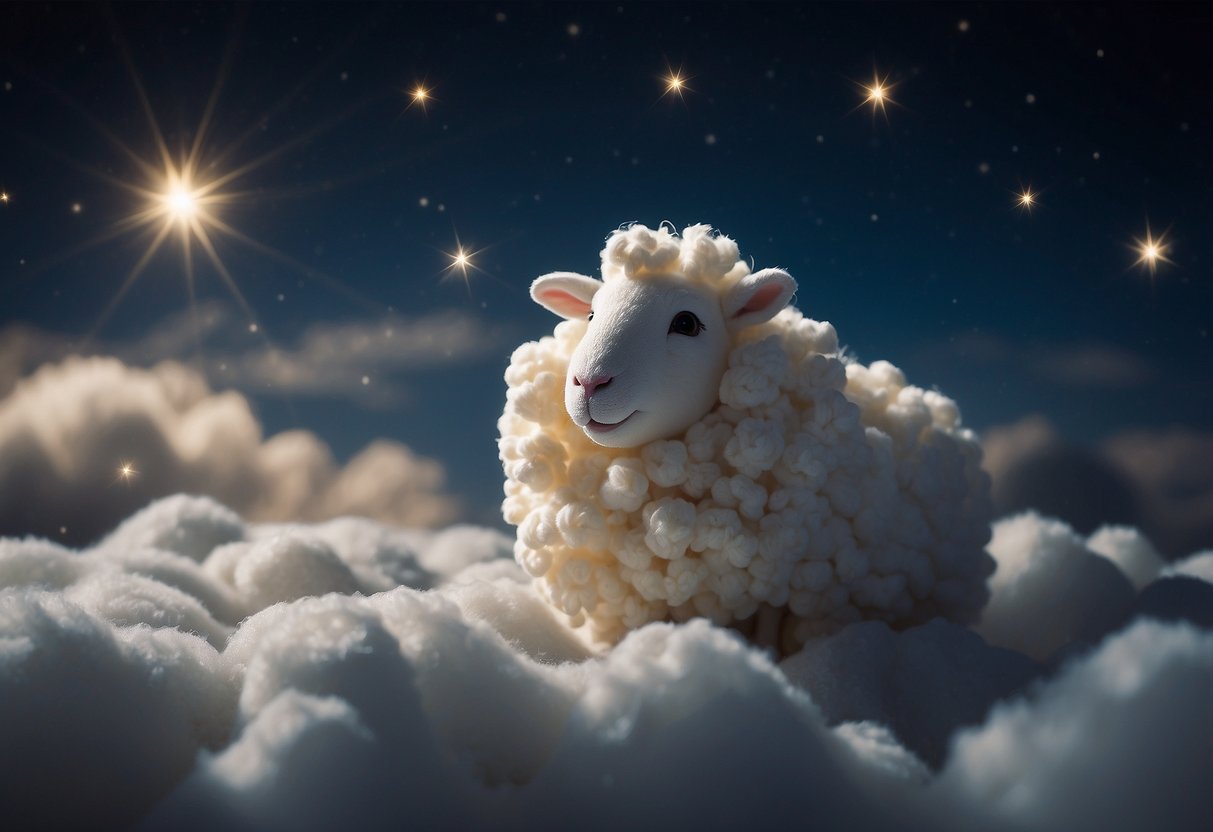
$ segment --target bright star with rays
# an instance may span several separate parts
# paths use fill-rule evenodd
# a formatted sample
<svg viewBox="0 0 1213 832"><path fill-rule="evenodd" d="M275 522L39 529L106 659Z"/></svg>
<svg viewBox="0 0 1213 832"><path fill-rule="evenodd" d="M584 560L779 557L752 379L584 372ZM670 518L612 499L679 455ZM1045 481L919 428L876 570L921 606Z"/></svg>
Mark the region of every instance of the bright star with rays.
<svg viewBox="0 0 1213 832"><path fill-rule="evenodd" d="M462 242L456 233L456 245L453 251L443 252L449 260L449 265L444 269L440 282L456 276L462 279L470 295L471 289L471 273L474 272L489 276L476 262L476 257L483 249L476 250L468 247Z"/></svg>
<svg viewBox="0 0 1213 832"><path fill-rule="evenodd" d="M682 68L675 70L667 64L667 70L665 75L659 77L666 86L661 97L673 94L678 96L681 99L685 100L685 93L692 91L687 82L689 78L683 74Z"/></svg>
<svg viewBox="0 0 1213 832"><path fill-rule="evenodd" d="M213 140L220 94L228 74L227 66L232 57L231 46L191 137L177 154L172 152L126 46L120 44L127 71L150 133L152 154L145 154L128 145L105 124L85 114L92 127L126 158L131 167L130 173L116 173L80 164L65 156L64 160L126 192L135 200L129 212L96 237L57 254L39 266L43 268L118 237L137 236L143 241L145 248L83 339L87 344L103 326L163 248L170 245L179 251L192 316L196 314L195 260L206 261L250 322L249 331L269 340L264 331L255 324L257 317L215 246L220 237L236 241L363 302L352 290L330 277L253 238L236 228L228 209L253 198L264 199L268 193L262 189L236 189L248 175L337 123L340 119L294 134L288 141L240 164L232 161L242 146L261 134L264 118L246 119L246 129L219 148ZM270 114L285 105L285 101L269 109ZM200 329L195 317L195 333Z"/></svg>
<svg viewBox="0 0 1213 832"><path fill-rule="evenodd" d="M1038 204L1038 195L1030 189L1030 186L1021 190L1016 196L1016 205L1020 208L1030 213L1033 208Z"/></svg>
<svg viewBox="0 0 1213 832"><path fill-rule="evenodd" d="M137 476L138 472L132 463L127 461L122 461L118 469L118 478L127 483Z"/></svg>
<svg viewBox="0 0 1213 832"><path fill-rule="evenodd" d="M5 191L0 191L0 203L9 204L10 198L9 194Z"/></svg>
<svg viewBox="0 0 1213 832"><path fill-rule="evenodd" d="M856 109L865 105L870 105L874 116L879 113L887 118L887 106L891 105L895 106L899 104L890 95L895 85L889 83L887 75L883 77L874 71L872 81L868 83L856 83L863 97Z"/></svg>
<svg viewBox="0 0 1213 832"><path fill-rule="evenodd" d="M414 86L408 93L411 98L408 109L415 105L419 106L423 111L427 109L427 105L433 100L432 89L428 87L422 82L418 82Z"/></svg>
<svg viewBox="0 0 1213 832"><path fill-rule="evenodd" d="M1166 232L1155 238L1147 223L1145 238L1134 238L1134 248L1139 257L1133 265L1144 267L1152 277L1156 274L1159 264L1174 264L1165 254L1169 247L1166 242Z"/></svg>

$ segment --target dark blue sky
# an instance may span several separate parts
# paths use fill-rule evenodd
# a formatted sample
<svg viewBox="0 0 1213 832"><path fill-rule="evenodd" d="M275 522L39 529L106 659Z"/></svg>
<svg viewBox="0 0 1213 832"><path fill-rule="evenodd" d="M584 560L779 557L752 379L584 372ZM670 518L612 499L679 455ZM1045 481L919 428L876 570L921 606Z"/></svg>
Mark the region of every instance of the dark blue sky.
<svg viewBox="0 0 1213 832"><path fill-rule="evenodd" d="M90 331L149 242L145 233L73 250L141 206L137 198L110 180L139 181L138 167L104 132L152 162L156 146L122 53L126 49L174 157L189 148L217 80L224 76L201 157L219 172L262 160L223 190L242 193L214 214L299 266L224 237L216 242L223 261L256 314L256 335L205 258L195 263L199 302L224 302L228 322L172 356L203 366L217 389L226 384L211 357L261 348L263 335L288 348L318 325L375 321L389 308L407 322L448 309L469 317L487 342L480 352L448 363L433 357L397 372L403 394L388 403L368 393L288 392L246 384L268 432L306 426L346 457L375 437L392 437L444 462L473 519L492 519L500 489L494 425L505 394L501 372L515 343L549 332L553 320L525 295L531 278L556 268L595 273L602 239L622 222L709 222L734 238L758 266L786 266L801 283L797 303L808 315L834 322L844 343L865 362L882 357L957 399L968 424L982 430L1040 412L1074 443L1094 443L1131 428L1213 430L1213 323L1210 12L1198 5L435 4L431 5L151 4L115 7L6 3L0 42L0 185L11 197L0 209L0 327L23 323L77 340ZM95 336L96 344L130 348L189 307L179 247L170 243L150 264ZM1133 265L1147 223L1169 243L1156 277ZM440 282L457 239L478 252L470 279ZM860 105L875 70L893 84L887 118ZM667 65L689 76L686 97L661 96ZM1028 214L1012 204L1022 185L1039 192L1040 205ZM423 110L405 92L423 79L437 98Z"/></svg>

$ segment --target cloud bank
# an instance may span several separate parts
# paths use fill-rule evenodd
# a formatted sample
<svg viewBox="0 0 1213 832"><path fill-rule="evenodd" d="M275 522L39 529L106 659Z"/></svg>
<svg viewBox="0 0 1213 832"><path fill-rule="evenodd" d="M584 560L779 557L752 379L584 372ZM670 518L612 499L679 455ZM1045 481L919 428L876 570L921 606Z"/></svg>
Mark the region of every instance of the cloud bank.
<svg viewBox="0 0 1213 832"><path fill-rule="evenodd" d="M1067 661L1045 666L956 625L938 621L899 633L871 621L816 640L778 666L733 633L700 621L645 626L606 653L591 655L577 634L553 616L510 557L512 540L491 530L404 531L353 518L314 524L250 524L209 499L176 496L139 511L93 548L77 552L36 538L0 540L0 793L10 817L34 818L47 827L136 825L140 828L503 828L730 828L812 824L860 829L1195 829L1213 810L1207 778L1213 741L1213 634L1186 621L1123 620L1084 646L1069 641ZM993 593L1002 615L1025 626L1043 610L1072 603L1082 588L1068 583L1062 596L1027 577L1036 569L1087 569L1084 558L1101 559L1134 595L1122 561L1151 589L1179 580L1207 589L1208 553L1149 576L1140 538L1130 530L1087 540L1029 514L994 527L995 559L1021 567ZM1036 633L1026 644L1042 653L1053 641Z"/></svg>
<svg viewBox="0 0 1213 832"><path fill-rule="evenodd" d="M1201 548L1213 547L1213 434L1184 428L1119 432L1092 446L1067 441L1045 417L1037 415L987 431L983 439L983 465L992 477L992 493L997 511L1006 515L1031 508L1062 519L1085 534L1105 524L1123 524L1142 528L1165 557L1176 558Z"/></svg>
<svg viewBox="0 0 1213 832"><path fill-rule="evenodd" d="M152 497L184 491L211 495L253 520L315 520L355 513L398 525L429 527L450 522L458 513L458 501L444 492L445 471L439 462L418 456L400 442L373 442L342 467L317 435L297 429L266 438L247 398L235 391L213 392L197 372L177 362L163 362L147 370L130 367L113 358L73 358L41 367L0 402L0 533L33 533L69 542L89 542ZM118 471L127 462L135 473L123 478Z"/></svg>

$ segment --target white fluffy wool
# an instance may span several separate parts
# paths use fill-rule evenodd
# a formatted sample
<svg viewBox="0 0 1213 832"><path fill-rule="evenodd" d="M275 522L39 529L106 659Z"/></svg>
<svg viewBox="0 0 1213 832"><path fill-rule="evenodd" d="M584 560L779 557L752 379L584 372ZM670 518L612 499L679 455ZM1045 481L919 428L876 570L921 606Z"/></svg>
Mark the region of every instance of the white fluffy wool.
<svg viewBox="0 0 1213 832"><path fill-rule="evenodd" d="M584 321L563 321L551 336L518 347L506 372L507 403L499 424L499 450L506 476L503 517L518 527L515 555L549 601L599 641L612 642L647 622L704 616L721 625L749 619L764 607L785 610L780 637L784 650L850 622L876 618L903 627L939 616L966 623L975 619L988 597L985 583L994 563L982 547L989 538L989 486L974 434L962 427L956 403L938 393L909 385L901 371L888 362L847 363L833 327L788 308L768 323L743 331L731 349L715 409L680 436L631 449L611 449L590 442L564 411L563 387L569 359L586 330ZM671 234L643 229L639 241L631 231L612 237L602 255L605 280L626 279L635 270L685 269L724 285L746 270L730 240L697 232L689 228L679 250Z"/></svg>

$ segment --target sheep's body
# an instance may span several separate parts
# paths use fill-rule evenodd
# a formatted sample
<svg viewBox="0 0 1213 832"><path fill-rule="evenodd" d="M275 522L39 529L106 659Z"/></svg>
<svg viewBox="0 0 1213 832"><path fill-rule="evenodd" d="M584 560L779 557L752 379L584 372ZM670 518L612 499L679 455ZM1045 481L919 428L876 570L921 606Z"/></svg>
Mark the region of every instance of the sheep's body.
<svg viewBox="0 0 1213 832"><path fill-rule="evenodd" d="M725 625L751 620L761 610L779 612L781 647L790 651L809 637L864 618L906 627L939 616L963 622L974 621L988 597L986 582L994 563L983 548L989 537L989 488L973 433L960 427L957 406L941 394L906 385L903 374L888 362L848 363L840 353L834 328L788 308L766 323L743 330L733 340L715 408L679 436L631 448L605 448L591 441L566 413L562 397L570 358L588 328L584 321L562 321L553 335L518 347L506 372L507 404L499 423L501 457L506 475L504 517L518 528L515 554L549 601L598 640L609 642L650 621L704 616Z"/></svg>

